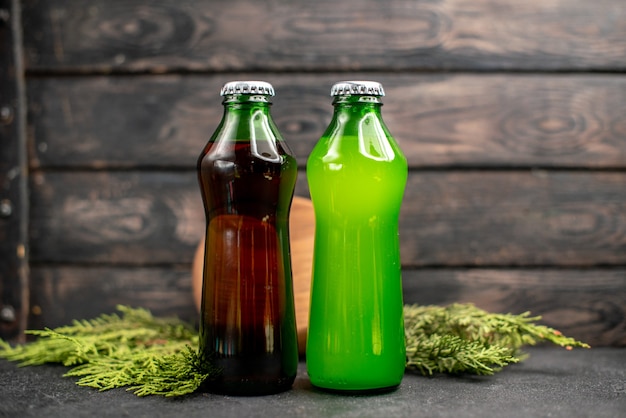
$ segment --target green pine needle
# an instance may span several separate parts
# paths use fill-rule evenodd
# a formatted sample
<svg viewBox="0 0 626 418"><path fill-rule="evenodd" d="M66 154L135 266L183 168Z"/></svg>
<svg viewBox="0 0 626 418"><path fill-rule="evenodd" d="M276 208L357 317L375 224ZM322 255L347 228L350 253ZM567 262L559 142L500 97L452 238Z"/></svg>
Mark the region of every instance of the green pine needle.
<svg viewBox="0 0 626 418"><path fill-rule="evenodd" d="M509 364L520 362L526 357L519 349L525 345L534 345L540 342L550 342L566 348L579 347L590 348L586 344L564 336L560 332L546 326L534 324L540 317L531 317L528 312L519 315L490 313L476 307L472 304L453 304L445 307L409 305L404 307L405 333L407 348L407 368L429 376L438 373L448 373L452 374L467 373L483 375L490 375Z"/></svg>
<svg viewBox="0 0 626 418"><path fill-rule="evenodd" d="M73 325L39 331L26 331L40 338L29 344L12 347L0 340L0 356L24 366L39 365L49 363L60 363L66 366L75 366L64 375L78 377L77 384L103 390L125 387L140 396L153 395L178 396L194 392L211 373L209 368L201 364L196 352L189 348L198 346L198 335L191 326L175 318L154 318L148 310L117 306L122 315L103 315L91 320L73 321Z"/></svg>
<svg viewBox="0 0 626 418"><path fill-rule="evenodd" d="M76 384L96 388L102 391L119 387L126 387L138 396L161 395L169 397L185 395L194 392L211 375L210 371L202 367L195 351L188 344L185 349L168 355L149 353L135 354L127 358L119 359L104 356L71 369L65 376L81 377Z"/></svg>
<svg viewBox="0 0 626 418"><path fill-rule="evenodd" d="M72 367L64 376L78 377L77 384L103 390L125 387L137 395L181 396L195 392L204 381L215 375L215 371L201 361L193 347L198 347L198 335L191 326L175 318L154 318L148 310L117 306L121 314L103 315L91 320L74 321L70 326L27 332L39 337L35 342L13 347L0 339L0 356L24 366L58 363ZM568 348L590 346L565 336L553 329L536 323L541 317L531 317L529 313L518 315L489 313L470 304L454 304L446 307L406 305L404 311L407 352L407 369L429 376L438 373L491 375L505 366L523 360L525 356L520 351L521 346L549 342Z"/></svg>

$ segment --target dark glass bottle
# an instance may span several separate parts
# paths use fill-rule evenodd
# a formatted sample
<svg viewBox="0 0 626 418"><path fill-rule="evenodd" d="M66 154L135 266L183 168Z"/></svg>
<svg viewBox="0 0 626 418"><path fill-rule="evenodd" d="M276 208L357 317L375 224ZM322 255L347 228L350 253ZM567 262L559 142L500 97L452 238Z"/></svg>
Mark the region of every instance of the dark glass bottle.
<svg viewBox="0 0 626 418"><path fill-rule="evenodd" d="M289 215L297 174L297 161L279 133L270 115L270 98L275 94L270 83L255 81L228 82L222 89L224 112L222 120L198 159L197 170L206 216L206 236L200 328L200 357L219 370L218 377L206 384L207 390L234 395L263 395L289 390L297 373L298 354L289 242Z"/></svg>
<svg viewBox="0 0 626 418"><path fill-rule="evenodd" d="M312 288L307 347L307 370L312 383L318 387L339 391L380 391L391 390L400 384L405 368L405 351L402 290L398 229L399 213L407 178L407 160L381 118L383 88L379 83L367 81L348 81L335 84L332 89L334 114L329 126L309 156L307 164L307 177L316 219Z"/></svg>

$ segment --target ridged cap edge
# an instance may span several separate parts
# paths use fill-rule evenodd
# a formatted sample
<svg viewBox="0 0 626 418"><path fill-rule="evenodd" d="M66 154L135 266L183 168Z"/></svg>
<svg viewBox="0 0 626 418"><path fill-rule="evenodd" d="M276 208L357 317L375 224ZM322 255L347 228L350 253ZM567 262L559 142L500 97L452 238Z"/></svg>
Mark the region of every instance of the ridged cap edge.
<svg viewBox="0 0 626 418"><path fill-rule="evenodd" d="M275 95L274 88L270 83L262 81L256 81L232 81L225 84L220 91L220 95L223 96L234 94L259 94L273 96Z"/></svg>
<svg viewBox="0 0 626 418"><path fill-rule="evenodd" d="M342 82L335 83L331 89L331 96L346 95L362 95L383 96L385 95L383 87L379 82L371 81L342 81Z"/></svg>

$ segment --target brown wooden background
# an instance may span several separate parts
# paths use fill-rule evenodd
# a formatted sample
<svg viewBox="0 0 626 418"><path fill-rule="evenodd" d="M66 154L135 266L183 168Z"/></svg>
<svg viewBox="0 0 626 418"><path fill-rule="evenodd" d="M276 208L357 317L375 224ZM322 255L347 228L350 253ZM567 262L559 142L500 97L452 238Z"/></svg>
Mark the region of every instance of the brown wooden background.
<svg viewBox="0 0 626 418"><path fill-rule="evenodd" d="M330 86L341 79L371 79L381 81L387 90L383 115L410 162L410 174L401 217L401 245L406 303L472 302L488 310L518 313L529 310L544 317L544 322L594 345L626 345L626 4L621 0L400 0L330 1L52 0L1 1L2 7L19 18L5 21L2 54L4 72L1 100L12 90L17 111L21 102L28 113L12 122L2 148L15 164L4 164L0 179L12 179L9 168L22 165L29 180L19 194L27 202L1 221L2 256L15 258L16 244L27 244L29 273L20 275L6 266L0 273L3 307L12 306L16 315L4 316L5 335L16 336L16 330L58 325L112 311L117 303L148 307L158 314L176 314L193 322L196 317L191 296L190 262L205 225L195 174L195 159L221 117L219 89L226 80L255 78L272 82L277 90L273 115L304 169L307 155L331 118ZM301 170L296 194L307 196L305 172ZM18 233L19 221L29 226L27 235Z"/></svg>

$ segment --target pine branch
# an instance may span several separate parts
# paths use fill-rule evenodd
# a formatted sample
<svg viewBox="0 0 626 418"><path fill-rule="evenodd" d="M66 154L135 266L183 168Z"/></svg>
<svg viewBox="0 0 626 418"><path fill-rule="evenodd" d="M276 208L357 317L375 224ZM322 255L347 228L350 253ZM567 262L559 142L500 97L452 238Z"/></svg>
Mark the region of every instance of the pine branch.
<svg viewBox="0 0 626 418"><path fill-rule="evenodd" d="M202 384L206 380L215 373L212 369L201 361L196 352L187 345L187 351L182 351L176 354L156 359L156 368L142 375L137 380L141 383L131 386L129 389L139 396L156 395L162 395L168 397L179 396L191 393L197 390Z"/></svg>
<svg viewBox="0 0 626 418"><path fill-rule="evenodd" d="M126 387L141 396L153 394L172 396L178 396L195 391L211 373L209 368L201 364L197 356L189 347L198 345L198 336L192 327L175 318L155 318L146 310L117 306L122 315L103 315L91 320L73 321L70 326L27 332L40 337L33 343L12 347L0 340L0 356L24 366L39 365L49 363L60 363L66 366L75 366L64 375L78 377L77 384L103 390Z"/></svg>
<svg viewBox="0 0 626 418"><path fill-rule="evenodd" d="M407 368L428 375L439 373L469 373L490 375L507 365L522 361L526 356L518 350L525 345L534 345L542 341L550 342L567 348L578 347L590 348L586 344L564 336L558 331L546 326L534 324L540 317L531 317L528 312L519 315L490 313L480 309L471 304L453 304L445 307L410 305L404 306L405 330L407 349Z"/></svg>
<svg viewBox="0 0 626 418"><path fill-rule="evenodd" d="M58 363L73 367L64 375L78 378L77 384L103 390L125 387L139 396L155 395L179 396L191 393L198 389L204 381L215 375L215 371L201 362L198 355L191 347L198 347L198 335L191 326L175 318L154 318L148 310L117 306L121 314L103 315L91 320L74 321L69 326L28 332L39 337L35 342L14 347L0 340L0 356L24 366ZM547 341L567 348L588 346L546 326L535 324L541 317L531 317L529 313L518 315L489 313L470 304L454 304L446 307L409 305L404 307L405 331L407 351L407 369L429 376L438 373L491 375L507 365L523 360L524 356L519 350L522 346Z"/></svg>
<svg viewBox="0 0 626 418"><path fill-rule="evenodd" d="M447 373L451 374L468 373L482 375L492 375L506 365L521 361L512 355L510 349L498 346L489 346L476 341L469 341L453 335L443 335L433 334L428 336L422 335L415 339L407 340L407 369L419 372L424 375L430 376L436 373Z"/></svg>
<svg viewBox="0 0 626 418"><path fill-rule="evenodd" d="M149 353L135 353L133 357L124 359L116 359L108 357L102 357L72 369L65 376L81 377L76 384L98 389L102 391L126 386L138 396L161 395L169 397L185 395L194 392L211 374L210 368L203 366L196 353L187 345L184 349L168 355Z"/></svg>

